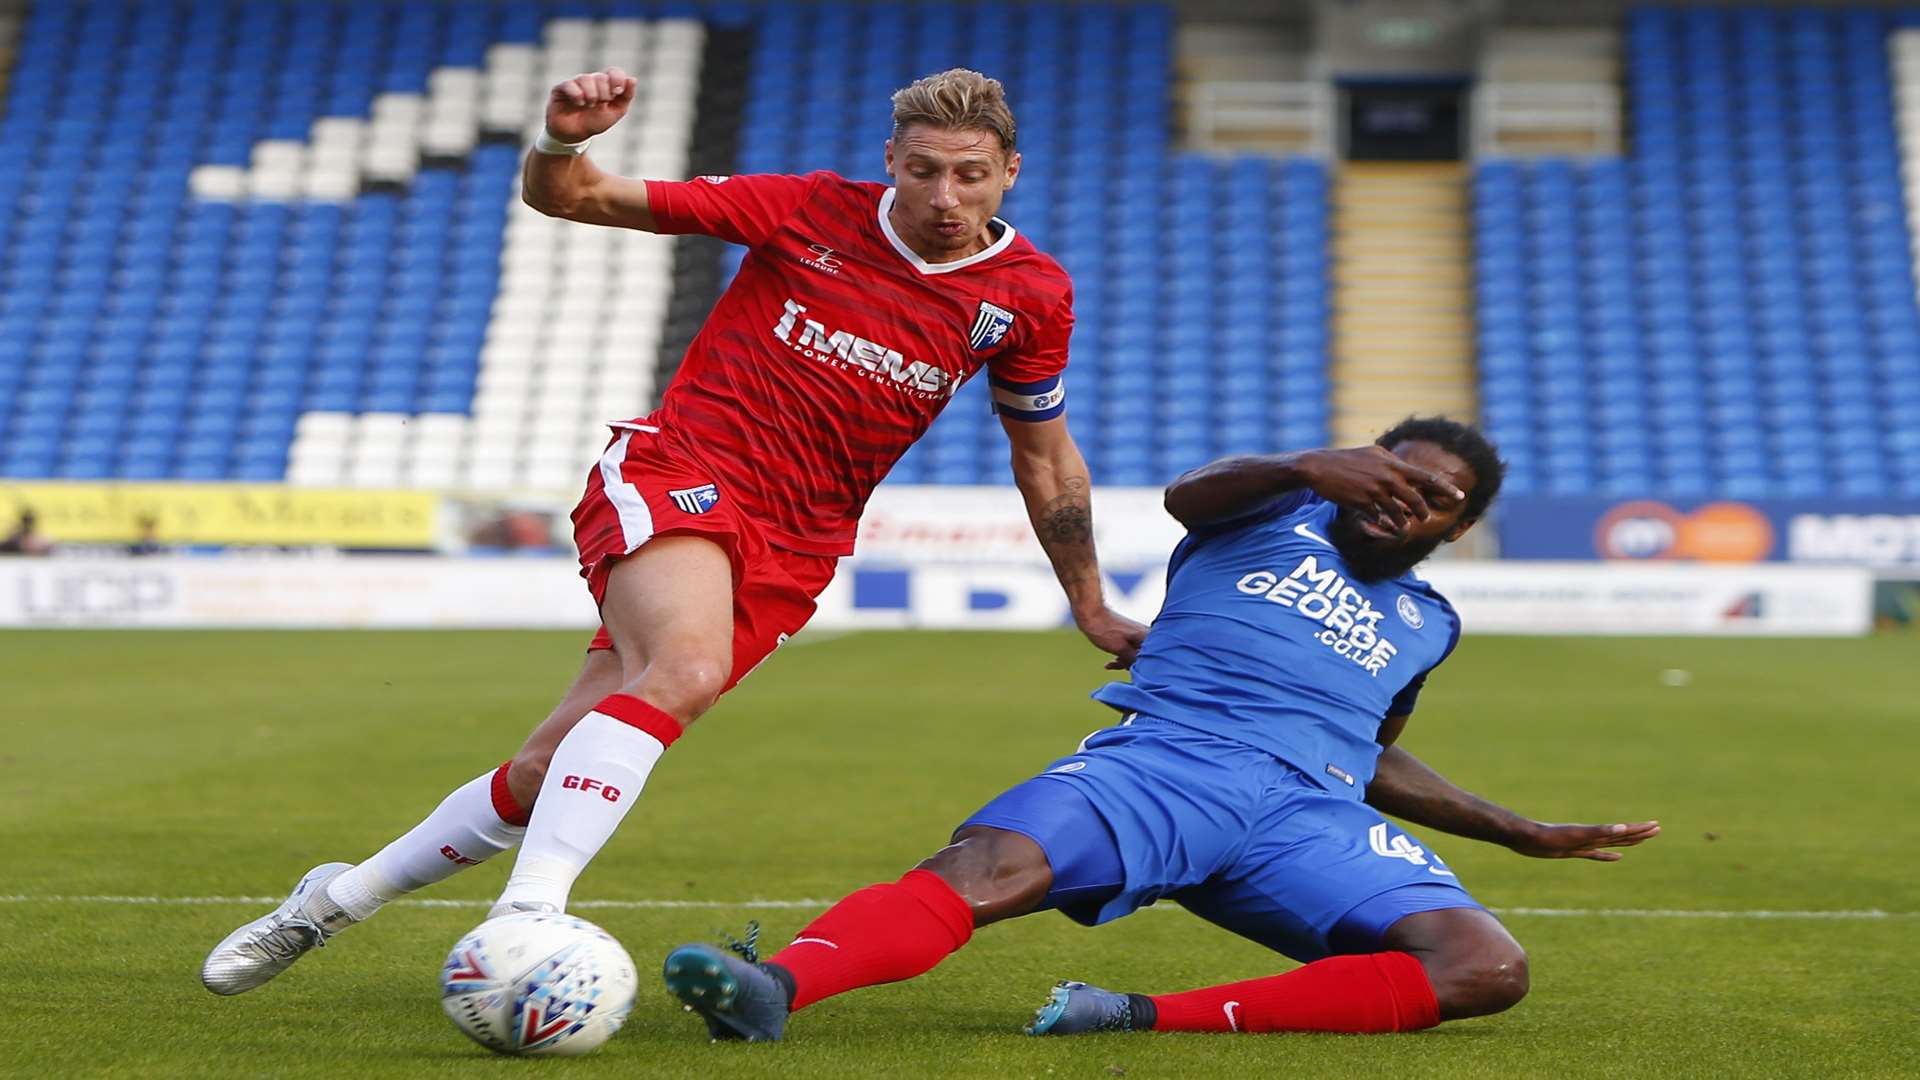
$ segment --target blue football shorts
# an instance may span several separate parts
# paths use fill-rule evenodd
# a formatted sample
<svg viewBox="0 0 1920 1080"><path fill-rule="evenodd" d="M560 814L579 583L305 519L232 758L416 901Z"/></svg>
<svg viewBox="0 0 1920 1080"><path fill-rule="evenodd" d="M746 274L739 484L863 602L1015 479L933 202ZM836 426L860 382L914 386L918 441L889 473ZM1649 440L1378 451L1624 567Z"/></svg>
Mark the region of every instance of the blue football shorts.
<svg viewBox="0 0 1920 1080"><path fill-rule="evenodd" d="M1090 735L1078 751L997 797L962 824L1010 830L1036 841L1048 858L1055 880L1041 909L1056 909L1084 924L1097 926L1167 897L1215 924L1303 962L1338 954L1376 952L1391 925L1417 911L1479 907L1440 857L1356 798L1325 791L1289 764L1246 744L1167 721L1131 714L1125 722Z"/></svg>

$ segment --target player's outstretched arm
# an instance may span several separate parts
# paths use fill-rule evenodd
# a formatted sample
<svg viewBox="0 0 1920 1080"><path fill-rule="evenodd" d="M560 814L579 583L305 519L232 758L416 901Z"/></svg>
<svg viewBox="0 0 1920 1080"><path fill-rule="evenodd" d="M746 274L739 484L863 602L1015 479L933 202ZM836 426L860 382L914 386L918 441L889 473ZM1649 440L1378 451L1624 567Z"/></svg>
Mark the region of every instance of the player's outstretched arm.
<svg viewBox="0 0 1920 1080"><path fill-rule="evenodd" d="M1601 861L1618 861L1622 856L1617 849L1634 846L1660 834L1658 822L1595 824L1553 824L1537 822L1459 788L1399 746L1388 746L1380 757L1374 780L1367 785L1366 802L1380 811L1432 829L1505 846L1519 854L1544 858L1583 858ZM1387 725L1398 731L1393 719Z"/></svg>
<svg viewBox="0 0 1920 1080"><path fill-rule="evenodd" d="M1075 623L1093 644L1115 657L1107 666L1116 670L1130 667L1148 630L1144 625L1115 612L1106 605L1093 538L1089 470L1069 433L1064 416L1042 421L1002 420L1012 445L1012 470L1038 539L1046 553L1067 596Z"/></svg>
<svg viewBox="0 0 1920 1080"><path fill-rule="evenodd" d="M559 83L550 91L545 118L545 134L528 154L523 171L523 201L544 214L585 223L653 231L656 225L649 207L645 181L604 173L585 155L583 143L608 130L627 114L638 82L615 66L602 72L584 73Z"/></svg>
<svg viewBox="0 0 1920 1080"><path fill-rule="evenodd" d="M1227 520L1255 510L1282 495L1306 487L1330 501L1376 515L1386 523L1403 530L1413 519L1426 519L1430 505L1448 509L1465 495L1443 478L1403 460L1378 445L1342 450L1321 450L1224 458L1185 473L1167 487L1164 504L1170 514L1189 528Z"/></svg>

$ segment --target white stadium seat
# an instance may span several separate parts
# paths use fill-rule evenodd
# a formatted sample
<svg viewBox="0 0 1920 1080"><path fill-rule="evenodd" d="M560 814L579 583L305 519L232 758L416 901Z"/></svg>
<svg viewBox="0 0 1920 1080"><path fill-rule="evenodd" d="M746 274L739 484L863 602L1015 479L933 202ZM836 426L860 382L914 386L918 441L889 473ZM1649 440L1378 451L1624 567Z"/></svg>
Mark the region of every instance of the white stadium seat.
<svg viewBox="0 0 1920 1080"><path fill-rule="evenodd" d="M395 488L401 486L401 468L399 458L360 459L350 463L344 476L347 486L359 488Z"/></svg>
<svg viewBox="0 0 1920 1080"><path fill-rule="evenodd" d="M513 460L469 459L462 463L455 486L477 491L497 492L515 490L518 486L517 470Z"/></svg>
<svg viewBox="0 0 1920 1080"><path fill-rule="evenodd" d="M429 98L437 104L444 99L470 100L477 94L483 78L480 70L471 68L445 67L436 70L429 75Z"/></svg>
<svg viewBox="0 0 1920 1080"><path fill-rule="evenodd" d="M548 463L538 467L528 466L518 472L518 488L527 491L554 494L576 492L582 489L587 475L587 466L584 462L577 467L569 463Z"/></svg>
<svg viewBox="0 0 1920 1080"><path fill-rule="evenodd" d="M425 154L437 157L456 157L471 152L478 142L478 121L466 122L459 121L445 122L436 120L428 125L422 134L421 145Z"/></svg>
<svg viewBox="0 0 1920 1080"><path fill-rule="evenodd" d="M524 439L529 426L523 412L507 414L477 415L466 440L462 445L469 454L478 447L503 447L510 450L519 446Z"/></svg>
<svg viewBox="0 0 1920 1080"><path fill-rule="evenodd" d="M343 441L352 429L354 418L352 414L337 412L306 412L297 422L296 432L302 436L316 436L326 434L337 434Z"/></svg>
<svg viewBox="0 0 1920 1080"><path fill-rule="evenodd" d="M249 172L248 194L251 198L267 201L288 201L299 195L303 187L303 177L299 172L274 169L263 169Z"/></svg>
<svg viewBox="0 0 1920 1080"><path fill-rule="evenodd" d="M592 457L581 458L576 451L579 434L575 429L562 433L555 432L544 435L538 434L530 441L526 457L529 463L537 467L554 467L584 470L592 461Z"/></svg>
<svg viewBox="0 0 1920 1080"><path fill-rule="evenodd" d="M245 170L233 166L203 165L192 170L189 177L190 190L199 198L211 200L236 200L245 196L247 187L247 175Z"/></svg>
<svg viewBox="0 0 1920 1080"><path fill-rule="evenodd" d="M583 398L588 394L592 379L591 370L583 360L578 366L558 365L546 366L538 370L538 385L543 393L557 394L571 393Z"/></svg>
<svg viewBox="0 0 1920 1080"><path fill-rule="evenodd" d="M469 425L469 419L465 414L451 413L423 413L414 417L412 426L417 439L446 434L457 436L463 434Z"/></svg>
<svg viewBox="0 0 1920 1080"><path fill-rule="evenodd" d="M517 440L502 440L481 442L477 441L470 445L465 456L466 461L477 464L496 463L510 464L520 458L520 446Z"/></svg>
<svg viewBox="0 0 1920 1080"><path fill-rule="evenodd" d="M521 43L503 43L489 46L484 60L488 71L532 73L538 62L538 46Z"/></svg>
<svg viewBox="0 0 1920 1080"><path fill-rule="evenodd" d="M252 167L256 169L271 169L288 172L297 172L306 163L307 149L304 143L290 140L263 140L254 146L251 156Z"/></svg>
<svg viewBox="0 0 1920 1080"><path fill-rule="evenodd" d="M419 153L418 147L409 137L408 141L372 141L362 153L362 170L369 179L390 182L402 182L410 178L418 171ZM376 140L380 137L376 128Z"/></svg>
<svg viewBox="0 0 1920 1080"><path fill-rule="evenodd" d="M406 430L412 419L411 414L383 412L368 412L358 415L355 424L355 430L362 439L370 437L382 438L390 436L396 439L405 434Z"/></svg>
<svg viewBox="0 0 1920 1080"><path fill-rule="evenodd" d="M533 369L532 364L492 364L481 371L477 384L480 390L492 393L519 394L533 381Z"/></svg>
<svg viewBox="0 0 1920 1080"><path fill-rule="evenodd" d="M360 179L357 170L349 163L346 167L328 168L316 168L302 177L299 195L310 200L336 202L352 200L359 193Z"/></svg>
<svg viewBox="0 0 1920 1080"><path fill-rule="evenodd" d="M593 20L582 18L559 18L547 21L543 35L543 40L550 49L556 46L569 45L584 47L592 42L597 28Z"/></svg>
<svg viewBox="0 0 1920 1080"><path fill-rule="evenodd" d="M342 483L345 463L343 458L336 456L323 456L303 455L297 452L291 457L288 474L289 483L310 487L329 487L338 486Z"/></svg>
<svg viewBox="0 0 1920 1080"><path fill-rule="evenodd" d="M424 99L420 94L397 93L382 93L374 98L371 111L373 128L377 130L406 131L416 127L424 110Z"/></svg>
<svg viewBox="0 0 1920 1080"><path fill-rule="evenodd" d="M460 460L452 456L416 459L407 464L402 473L403 486L438 490L455 487L458 483L460 472Z"/></svg>

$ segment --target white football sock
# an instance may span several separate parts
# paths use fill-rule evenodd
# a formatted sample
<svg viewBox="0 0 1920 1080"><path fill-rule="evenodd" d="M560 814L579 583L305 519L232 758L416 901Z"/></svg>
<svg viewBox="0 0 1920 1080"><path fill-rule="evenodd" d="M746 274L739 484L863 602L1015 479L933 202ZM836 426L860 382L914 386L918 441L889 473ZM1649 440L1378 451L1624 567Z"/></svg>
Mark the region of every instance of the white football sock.
<svg viewBox="0 0 1920 1080"><path fill-rule="evenodd" d="M490 771L450 793L425 820L369 858L334 878L328 885L328 895L356 921L368 917L392 899L454 875L518 844L526 829L502 821L492 798L495 771Z"/></svg>
<svg viewBox="0 0 1920 1080"><path fill-rule="evenodd" d="M549 765L516 864L498 903L545 902L564 910L573 883L613 833L639 795L666 746L657 737L597 709L587 714L558 745Z"/></svg>

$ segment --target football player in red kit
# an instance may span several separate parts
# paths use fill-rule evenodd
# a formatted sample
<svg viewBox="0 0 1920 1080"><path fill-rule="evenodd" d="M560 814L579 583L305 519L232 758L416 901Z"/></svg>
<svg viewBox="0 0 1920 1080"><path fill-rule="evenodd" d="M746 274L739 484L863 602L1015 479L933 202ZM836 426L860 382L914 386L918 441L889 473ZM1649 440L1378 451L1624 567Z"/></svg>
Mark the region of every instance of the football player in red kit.
<svg viewBox="0 0 1920 1080"><path fill-rule="evenodd" d="M392 900L519 844L522 852L493 913L563 910L574 881L624 818L665 749L722 694L806 623L840 556L849 554L868 495L968 378L984 370L1012 448L1012 473L1082 632L1123 667L1135 656L1146 629L1106 607L1092 541L1088 470L1065 425L1063 375L1073 318L1071 283L1062 269L994 214L1020 171L1013 119L999 82L962 69L929 76L898 92L884 161L895 186L850 181L835 175L702 177L689 182L642 181L603 173L586 154L589 140L622 119L632 102L636 80L613 68L562 81L549 96L545 130L525 162L524 199L541 212L587 224L717 236L750 249L652 415L618 422L573 517L583 573L605 623L571 689L511 761L455 790L419 825L358 865L315 866L278 909L237 929L207 956L201 980L214 993L237 994L266 983L313 947Z"/></svg>

